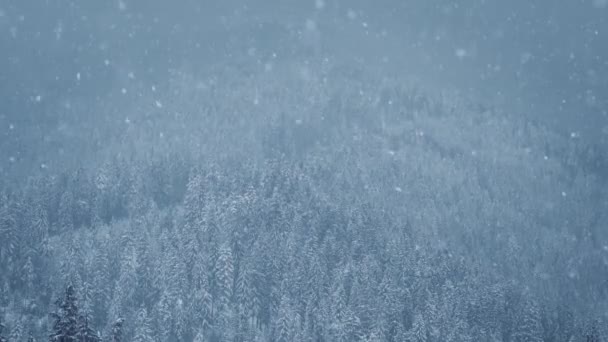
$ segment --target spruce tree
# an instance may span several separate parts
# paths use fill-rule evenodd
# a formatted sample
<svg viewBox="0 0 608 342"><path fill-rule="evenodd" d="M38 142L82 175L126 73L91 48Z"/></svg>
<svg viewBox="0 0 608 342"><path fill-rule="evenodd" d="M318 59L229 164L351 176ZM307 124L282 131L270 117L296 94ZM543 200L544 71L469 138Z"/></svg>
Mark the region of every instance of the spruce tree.
<svg viewBox="0 0 608 342"><path fill-rule="evenodd" d="M90 320L88 315L84 314L79 316L78 333L78 342L100 342L101 340L97 333L91 328L90 324Z"/></svg>
<svg viewBox="0 0 608 342"><path fill-rule="evenodd" d="M225 244L220 247L215 266L216 296L217 295L220 305L224 308L228 305L232 297L232 290L234 271L234 262L232 257L232 253L228 245Z"/></svg>
<svg viewBox="0 0 608 342"><path fill-rule="evenodd" d="M585 342L599 342L601 341L598 326L598 322L594 321L588 329L587 327L587 331L585 334Z"/></svg>
<svg viewBox="0 0 608 342"><path fill-rule="evenodd" d="M22 320L20 319L13 324L10 335L8 340L11 341L20 341L24 338L23 333L24 329Z"/></svg>
<svg viewBox="0 0 608 342"><path fill-rule="evenodd" d="M76 294L73 286L69 285L66 289L63 299L57 300L58 311L51 314L54 322L53 323L51 334L49 336L49 341L54 342L73 342L78 341L79 327L79 319Z"/></svg>
<svg viewBox="0 0 608 342"><path fill-rule="evenodd" d="M0 342L7 342L8 340L4 336L3 334L5 326L3 325L1 321L0 322Z"/></svg>
<svg viewBox="0 0 608 342"><path fill-rule="evenodd" d="M203 329L199 329L197 333L194 338L194 342L205 342L206 339L204 330Z"/></svg>
<svg viewBox="0 0 608 342"><path fill-rule="evenodd" d="M154 341L152 329L150 320L148 316L146 308L141 308L138 312L136 322L135 335L133 341L136 342L152 342Z"/></svg>
<svg viewBox="0 0 608 342"><path fill-rule="evenodd" d="M111 342L121 342L122 340L124 319L120 318L118 318L113 324L111 330Z"/></svg>
<svg viewBox="0 0 608 342"><path fill-rule="evenodd" d="M528 300L525 304L516 330L514 336L516 342L542 342L542 326L540 320L540 310L538 304L533 300Z"/></svg>
<svg viewBox="0 0 608 342"><path fill-rule="evenodd" d="M409 332L408 341L415 342L425 342L428 340L427 336L428 334L425 322L423 316L420 314L416 314L414 320L413 325Z"/></svg>
<svg viewBox="0 0 608 342"><path fill-rule="evenodd" d="M59 205L58 212L58 220L59 228L58 226L60 232L67 232L72 231L74 227L74 223L72 209L74 206L74 199L72 194L70 191L66 191L66 192L62 194Z"/></svg>

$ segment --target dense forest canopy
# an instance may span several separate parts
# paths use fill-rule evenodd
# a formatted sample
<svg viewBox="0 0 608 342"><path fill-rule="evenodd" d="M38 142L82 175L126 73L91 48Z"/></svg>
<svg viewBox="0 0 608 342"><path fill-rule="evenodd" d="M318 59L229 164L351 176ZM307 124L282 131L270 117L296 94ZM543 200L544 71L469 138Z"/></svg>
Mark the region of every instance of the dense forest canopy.
<svg viewBox="0 0 608 342"><path fill-rule="evenodd" d="M604 341L608 336L608 141L599 121L574 128L519 109L553 110L537 100L544 88L534 78L546 74L537 69L524 88L529 96L516 96L515 87L506 87L500 100L458 88L457 82L438 88L436 81L391 71L397 65L368 63L371 55L347 56L350 45L339 45L339 38L353 21L365 29L384 13L358 1L346 6L338 1L311 1L309 18L298 22L293 18L308 10L291 1L281 6L247 6L233 0L203 8L190 0L180 6L127 0L90 6L63 0L44 4L0 2L0 46L12 65L0 67L2 101L0 150L0 341L420 341ZM466 1L462 8L447 1L430 1L425 7L455 20L482 11L487 1ZM605 103L597 91L606 85L593 77L583 94L598 94L594 101L581 99L588 111L605 112ZM590 39L587 60L566 67L602 71L594 61L604 50ZM592 26L603 27L595 14L607 5L596 0L581 12ZM57 16L30 23L40 5ZM509 77L499 72L487 86L501 88ZM532 36L549 44L551 29L537 29ZM456 67L471 52L456 50ZM390 35L399 34L397 22L386 22ZM555 91L571 93L580 79ZM478 48L496 48L497 41L481 41ZM26 55L30 43L37 46L35 55ZM25 74L22 65L39 68ZM410 25L428 26L419 19Z"/></svg>

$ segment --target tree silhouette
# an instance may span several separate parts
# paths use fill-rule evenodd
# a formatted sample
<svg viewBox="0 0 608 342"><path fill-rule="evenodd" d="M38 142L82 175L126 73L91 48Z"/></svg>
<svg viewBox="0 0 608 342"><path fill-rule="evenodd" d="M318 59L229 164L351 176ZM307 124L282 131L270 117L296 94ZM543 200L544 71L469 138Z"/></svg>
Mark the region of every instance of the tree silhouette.
<svg viewBox="0 0 608 342"><path fill-rule="evenodd" d="M8 341L6 337L3 335L4 329L5 327L1 321L0 322L0 342L6 342Z"/></svg>
<svg viewBox="0 0 608 342"><path fill-rule="evenodd" d="M58 308L57 312L51 314L53 321L52 330L49 336L49 341L54 342L73 342L78 341L79 327L79 314L77 304L77 300L75 291L73 285L67 285L63 298L57 300L56 304Z"/></svg>

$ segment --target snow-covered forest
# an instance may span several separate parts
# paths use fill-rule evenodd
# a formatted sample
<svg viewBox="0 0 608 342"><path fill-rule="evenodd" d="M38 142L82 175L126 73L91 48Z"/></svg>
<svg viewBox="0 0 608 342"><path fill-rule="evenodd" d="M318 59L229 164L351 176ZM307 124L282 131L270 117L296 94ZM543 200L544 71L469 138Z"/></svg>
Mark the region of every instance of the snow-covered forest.
<svg viewBox="0 0 608 342"><path fill-rule="evenodd" d="M407 5L447 19L426 23L390 0L375 8L362 1L259 2L175 2L123 0L94 5L64 0L54 2L2 0L0 8L0 175L0 341L132 341L141 342L190 341L236 342L255 341L429 341L599 342L608 339L608 129L606 97L607 53L594 39L578 54L592 56L556 69L560 59L544 62L539 51L511 62L490 40L470 49L481 29L466 25L485 12L510 7L491 0L411 2ZM597 0L580 3L590 33L608 26L595 15L608 16L607 1ZM384 12L402 13L431 37L396 30L394 23L378 21ZM505 73L493 65L484 83L467 76L489 57L484 47L504 60ZM438 73L415 61L402 69L388 61L410 54L443 64ZM413 38L412 52L401 54L384 36ZM517 14L504 27L495 22L503 37L522 29ZM552 27L529 37L550 46ZM570 7L534 11L557 20ZM552 82L579 71L587 76L563 85ZM513 1L511 12L527 17L523 1ZM565 94L573 96L553 107L548 102ZM441 79L442 70L446 72L462 82ZM574 48L580 37L564 37ZM556 108L579 113L568 118ZM528 76L526 63L537 63ZM451 32L451 24L468 29ZM439 49L439 41L455 42Z"/></svg>

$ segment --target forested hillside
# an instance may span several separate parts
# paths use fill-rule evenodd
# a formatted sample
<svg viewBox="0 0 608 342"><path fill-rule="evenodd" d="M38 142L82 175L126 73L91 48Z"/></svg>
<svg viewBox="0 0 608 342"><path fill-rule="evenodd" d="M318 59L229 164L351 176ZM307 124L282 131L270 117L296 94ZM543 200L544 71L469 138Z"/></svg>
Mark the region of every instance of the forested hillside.
<svg viewBox="0 0 608 342"><path fill-rule="evenodd" d="M169 83L151 87L143 83L85 109L75 106L62 108L63 122L48 128L39 155L32 154L26 182L5 182L0 197L0 341L12 341L139 341L600 341L608 336L608 199L606 145L589 146L574 135L565 137L542 126L450 94L429 94L396 80L379 79L366 71L320 62L316 64L296 63L270 66L263 72L222 67L203 75L174 72ZM98 113L78 122L82 110Z"/></svg>

